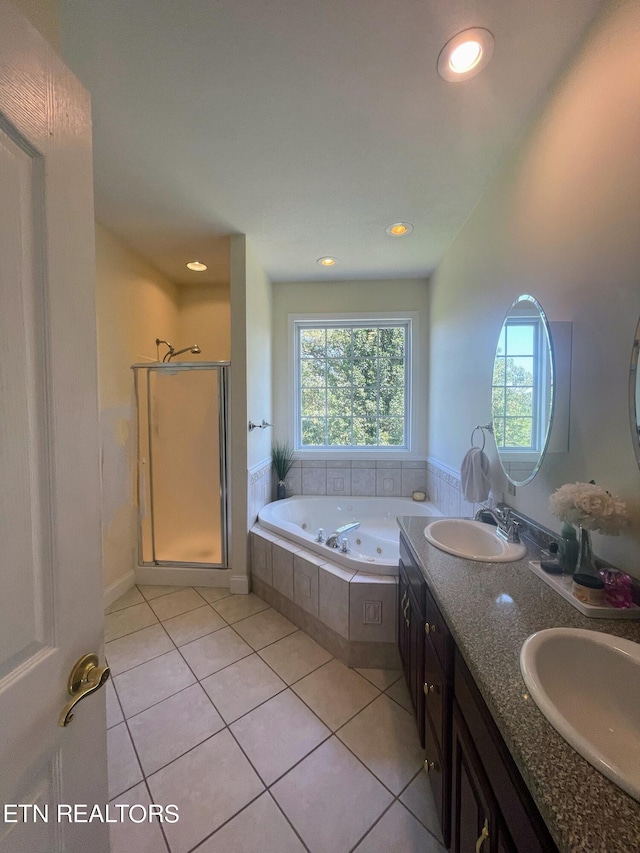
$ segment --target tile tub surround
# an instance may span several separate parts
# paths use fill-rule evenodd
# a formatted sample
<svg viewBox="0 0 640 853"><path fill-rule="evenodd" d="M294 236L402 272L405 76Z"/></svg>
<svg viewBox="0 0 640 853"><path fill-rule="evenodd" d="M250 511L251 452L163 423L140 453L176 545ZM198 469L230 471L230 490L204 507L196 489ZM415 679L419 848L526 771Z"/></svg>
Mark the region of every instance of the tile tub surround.
<svg viewBox="0 0 640 853"><path fill-rule="evenodd" d="M640 850L640 805L581 758L552 727L529 698L519 670L519 653L524 640L536 631L551 627L566 626L598 630L640 642L640 623L587 619L528 569L527 560L540 558L533 550L521 561L505 564L487 564L468 561L443 553L424 539L422 519L400 518L400 525L469 669L526 784L561 853L629 853Z"/></svg>
<svg viewBox="0 0 640 853"><path fill-rule="evenodd" d="M177 803L181 820L176 824L123 822L110 826L111 853L230 853L348 853L373 853L396 849L406 853L447 853L439 842L435 810L421 766L422 756L410 714L405 708L407 691L400 670L349 669L254 596L227 595L208 603L193 598L193 590L174 589L152 600L177 592L190 592L181 599L196 607L176 616L164 616L174 605L159 608L159 622L152 628L135 629L107 645L107 660L117 655L123 671L106 685L110 797L112 803ZM141 712L127 712L124 700L132 688L120 676L144 674L147 664L165 660L168 651L157 642L157 631L174 624L181 619L173 653L180 655L202 635L212 649L223 632L234 632L251 647L238 659L199 679L195 670L190 684L182 688L159 668L156 674L160 699ZM136 595L117 603L122 611L138 603ZM209 608L216 619L203 619L201 609Z"/></svg>
<svg viewBox="0 0 640 853"><path fill-rule="evenodd" d="M331 460L296 460L285 481L286 496L303 495L353 496L366 497L410 497L414 491L427 491L427 462L423 460L404 461L398 460L354 460L338 458Z"/></svg>
<svg viewBox="0 0 640 853"><path fill-rule="evenodd" d="M251 529L251 570L253 589L273 607L308 633L335 656L350 666L396 668L399 664L396 641L397 577L354 572L324 559L256 525Z"/></svg>
<svg viewBox="0 0 640 853"><path fill-rule="evenodd" d="M266 460L251 468L248 473L248 511L249 527L254 523L260 510L275 498L275 478L272 467L271 460Z"/></svg>

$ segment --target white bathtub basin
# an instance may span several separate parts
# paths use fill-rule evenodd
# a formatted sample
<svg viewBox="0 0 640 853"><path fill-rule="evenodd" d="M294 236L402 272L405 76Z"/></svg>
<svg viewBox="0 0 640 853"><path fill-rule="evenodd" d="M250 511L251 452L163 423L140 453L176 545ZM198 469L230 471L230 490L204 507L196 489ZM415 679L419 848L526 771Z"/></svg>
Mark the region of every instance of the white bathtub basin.
<svg viewBox="0 0 640 853"><path fill-rule="evenodd" d="M448 553L474 561L491 562L511 562L523 558L527 552L526 546L521 543L509 543L497 535L495 527L486 523L465 519L438 519L427 525L424 530L424 537L436 547Z"/></svg>
<svg viewBox="0 0 640 853"><path fill-rule="evenodd" d="M399 529L396 520L397 516L437 516L442 515L433 504L413 501L409 498L297 496L273 502L263 507L258 516L261 526L315 553L326 561L338 564L350 570L376 574L397 575L399 559ZM360 527L346 535L352 547L347 555L314 541L317 530L322 527L327 537L340 527L351 522L359 522Z"/></svg>
<svg viewBox="0 0 640 853"><path fill-rule="evenodd" d="M523 644L520 655L521 671L531 697L551 724L573 748L597 769L634 798L640 802L640 644L594 630L555 628L540 631L530 636Z"/></svg>

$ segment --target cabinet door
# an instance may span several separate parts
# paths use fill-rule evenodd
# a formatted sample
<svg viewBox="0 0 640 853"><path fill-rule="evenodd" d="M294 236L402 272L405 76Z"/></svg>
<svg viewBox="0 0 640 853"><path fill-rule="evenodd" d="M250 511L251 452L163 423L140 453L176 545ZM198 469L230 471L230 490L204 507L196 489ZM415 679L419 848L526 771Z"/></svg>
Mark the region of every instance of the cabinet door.
<svg viewBox="0 0 640 853"><path fill-rule="evenodd" d="M444 846L449 848L451 825L451 769L450 758L442 754L427 714L425 721L425 754L424 769L427 774L433 796L436 812L442 833Z"/></svg>
<svg viewBox="0 0 640 853"><path fill-rule="evenodd" d="M398 599L399 603L398 616L398 631L397 631L399 651L407 684L409 685L411 667L409 635L409 623L406 612L409 589L404 569L403 563L400 561L399 574Z"/></svg>
<svg viewBox="0 0 640 853"><path fill-rule="evenodd" d="M415 712L421 746L424 747L425 705L424 682L424 620L417 607L411 591L409 591L408 600L409 605L406 610L408 622L410 658L409 688Z"/></svg>
<svg viewBox="0 0 640 853"><path fill-rule="evenodd" d="M426 714L431 723L443 756L448 756L450 750L451 698L452 689L445 677L428 636L424 636L424 682L423 689L425 696L425 704Z"/></svg>
<svg viewBox="0 0 640 853"><path fill-rule="evenodd" d="M499 824L498 812L493 793L463 719L455 702L454 709L452 731L452 813L451 817L452 853L498 853ZM502 852L506 853L510 848L502 846Z"/></svg>
<svg viewBox="0 0 640 853"><path fill-rule="evenodd" d="M398 644L406 681L410 694L415 714L420 743L424 748L424 705L425 699L423 690L424 682L424 653L423 636L424 626L423 615L415 599L412 588L408 581L404 565L401 560L399 574Z"/></svg>

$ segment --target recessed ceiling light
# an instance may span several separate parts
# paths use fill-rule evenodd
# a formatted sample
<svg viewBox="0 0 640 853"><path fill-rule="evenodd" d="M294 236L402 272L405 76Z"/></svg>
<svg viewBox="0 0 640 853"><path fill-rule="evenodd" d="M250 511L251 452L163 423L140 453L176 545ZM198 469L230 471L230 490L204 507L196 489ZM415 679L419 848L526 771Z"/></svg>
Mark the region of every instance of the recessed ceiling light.
<svg viewBox="0 0 640 853"><path fill-rule="evenodd" d="M484 28L472 28L461 32L448 41L442 50L438 58L438 71L443 78L451 83L469 79L474 76L487 65L492 55L494 47L494 39L492 34Z"/></svg>
<svg viewBox="0 0 640 853"><path fill-rule="evenodd" d="M320 265L327 267L333 266L337 263L337 259L333 257L326 256L318 259L317 262Z"/></svg>
<svg viewBox="0 0 640 853"><path fill-rule="evenodd" d="M193 261L186 264L187 268L193 271L197 271L199 272L207 270L207 266L199 261Z"/></svg>
<svg viewBox="0 0 640 853"><path fill-rule="evenodd" d="M404 222L397 222L386 228L386 233L391 236L404 236L412 232L414 226L410 223Z"/></svg>

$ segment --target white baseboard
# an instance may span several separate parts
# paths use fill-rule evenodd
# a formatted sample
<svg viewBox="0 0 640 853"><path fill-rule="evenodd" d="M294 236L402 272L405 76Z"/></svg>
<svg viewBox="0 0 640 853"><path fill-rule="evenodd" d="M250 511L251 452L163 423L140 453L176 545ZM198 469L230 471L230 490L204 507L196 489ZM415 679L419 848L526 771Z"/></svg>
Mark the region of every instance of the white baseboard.
<svg viewBox="0 0 640 853"><path fill-rule="evenodd" d="M107 608L136 584L136 579L133 571L131 571L113 583L107 588L104 591L104 607Z"/></svg>
<svg viewBox="0 0 640 853"><path fill-rule="evenodd" d="M140 566L136 566L135 571L135 582L147 585L163 585L213 587L230 588L231 569L204 569L188 567Z"/></svg>
<svg viewBox="0 0 640 853"><path fill-rule="evenodd" d="M232 594L248 594L250 590L249 581L249 577L246 575L234 575L236 576L231 576L229 589Z"/></svg>

